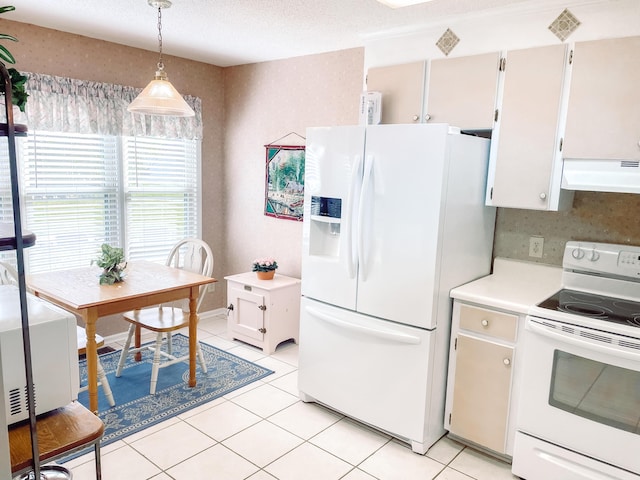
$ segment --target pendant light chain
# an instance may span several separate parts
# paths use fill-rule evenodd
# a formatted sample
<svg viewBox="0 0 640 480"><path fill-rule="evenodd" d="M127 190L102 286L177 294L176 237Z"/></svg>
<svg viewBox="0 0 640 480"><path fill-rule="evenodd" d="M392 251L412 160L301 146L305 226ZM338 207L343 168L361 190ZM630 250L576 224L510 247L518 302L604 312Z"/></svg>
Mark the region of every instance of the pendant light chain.
<svg viewBox="0 0 640 480"><path fill-rule="evenodd" d="M158 25L157 23L158 31L159 53L158 69L160 70L164 70L164 66L162 56L162 15L161 10L162 10L161 6L158 6Z"/></svg>
<svg viewBox="0 0 640 480"><path fill-rule="evenodd" d="M171 7L171 0L147 0L148 5L158 10L157 20L159 53L159 57L157 65L157 70L153 78L137 97L131 102L127 108L128 111L136 114L166 116L185 117L195 117L195 112L187 103L169 81L166 73L164 70L163 53L162 24L162 9Z"/></svg>

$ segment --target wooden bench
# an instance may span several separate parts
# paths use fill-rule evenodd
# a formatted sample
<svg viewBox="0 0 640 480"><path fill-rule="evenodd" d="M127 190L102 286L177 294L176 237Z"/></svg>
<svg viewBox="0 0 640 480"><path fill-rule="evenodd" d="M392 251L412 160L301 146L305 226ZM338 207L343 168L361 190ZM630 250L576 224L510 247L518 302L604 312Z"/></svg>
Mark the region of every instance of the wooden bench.
<svg viewBox="0 0 640 480"><path fill-rule="evenodd" d="M93 444L95 453L96 473L96 479L101 480L100 443L104 430L104 424L98 417L78 402L73 402L65 406L38 416L36 425L40 462L43 464L87 447ZM14 476L20 475L33 469L30 426L27 421L9 427L9 436L11 471Z"/></svg>

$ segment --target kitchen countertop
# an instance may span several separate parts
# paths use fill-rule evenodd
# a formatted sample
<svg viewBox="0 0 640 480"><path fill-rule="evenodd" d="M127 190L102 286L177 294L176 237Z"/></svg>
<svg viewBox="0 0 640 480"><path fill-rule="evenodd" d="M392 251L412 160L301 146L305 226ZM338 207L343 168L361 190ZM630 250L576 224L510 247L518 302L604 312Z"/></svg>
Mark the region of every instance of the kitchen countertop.
<svg viewBox="0 0 640 480"><path fill-rule="evenodd" d="M544 300L558 291L561 287L562 267L496 257L494 261L493 273L487 276L455 288L449 293L452 298L523 314L527 314L531 307Z"/></svg>

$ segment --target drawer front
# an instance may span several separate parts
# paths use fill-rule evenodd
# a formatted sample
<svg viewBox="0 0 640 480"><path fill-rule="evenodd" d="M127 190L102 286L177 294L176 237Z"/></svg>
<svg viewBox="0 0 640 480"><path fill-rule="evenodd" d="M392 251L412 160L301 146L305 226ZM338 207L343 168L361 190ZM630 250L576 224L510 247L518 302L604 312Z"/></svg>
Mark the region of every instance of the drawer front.
<svg viewBox="0 0 640 480"><path fill-rule="evenodd" d="M298 380L299 390L308 396L356 419L397 435L421 443L425 442L425 406L428 396L428 386L432 375L427 368L414 368L432 355L436 337L435 332L384 321L331 306L303 297L301 303L300 342L306 346L300 349ZM390 379L386 389L382 379ZM408 368L412 375L402 375Z"/></svg>
<svg viewBox="0 0 640 480"><path fill-rule="evenodd" d="M461 305L460 310L460 328L465 330L477 332L510 341L515 342L516 337L518 317L517 315L465 305Z"/></svg>
<svg viewBox="0 0 640 480"><path fill-rule="evenodd" d="M264 289L259 287L257 287L248 283L240 282L228 281L228 288L233 289L240 290L253 293L257 295L266 296L269 294L269 290Z"/></svg>

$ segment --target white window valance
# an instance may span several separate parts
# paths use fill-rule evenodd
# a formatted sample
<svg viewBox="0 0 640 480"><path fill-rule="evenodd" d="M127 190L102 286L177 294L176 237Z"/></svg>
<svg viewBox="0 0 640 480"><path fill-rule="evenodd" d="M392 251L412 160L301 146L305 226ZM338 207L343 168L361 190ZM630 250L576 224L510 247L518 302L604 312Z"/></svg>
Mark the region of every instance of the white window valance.
<svg viewBox="0 0 640 480"><path fill-rule="evenodd" d="M195 117L188 118L134 114L127 111L127 106L143 89L126 86L59 77L44 74L23 72L28 78L26 88L29 95L25 112L15 112L15 122L27 124L30 130L35 130L121 136L147 136L198 140L202 138L202 103L200 98L184 95L184 100L195 110Z"/></svg>

